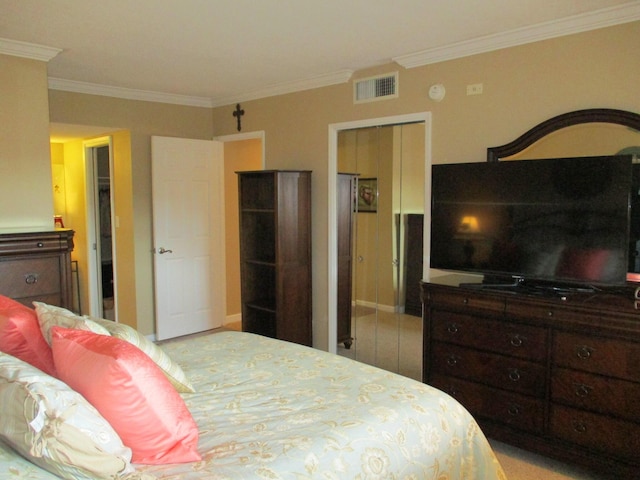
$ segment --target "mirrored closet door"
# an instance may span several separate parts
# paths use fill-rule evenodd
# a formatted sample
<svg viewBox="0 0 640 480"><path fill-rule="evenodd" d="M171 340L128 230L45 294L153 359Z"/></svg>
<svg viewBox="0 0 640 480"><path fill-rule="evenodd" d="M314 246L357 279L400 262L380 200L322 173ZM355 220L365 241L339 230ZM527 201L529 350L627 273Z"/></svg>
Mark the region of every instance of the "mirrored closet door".
<svg viewBox="0 0 640 480"><path fill-rule="evenodd" d="M419 282L422 271L422 224L424 213L424 123L413 123L340 131L338 137L338 172L347 172L353 176L353 200L346 206L353 210L350 220L351 234L350 271L351 295L350 330L348 338L339 330L339 354L417 379L421 379L422 359L422 324L419 297Z"/></svg>

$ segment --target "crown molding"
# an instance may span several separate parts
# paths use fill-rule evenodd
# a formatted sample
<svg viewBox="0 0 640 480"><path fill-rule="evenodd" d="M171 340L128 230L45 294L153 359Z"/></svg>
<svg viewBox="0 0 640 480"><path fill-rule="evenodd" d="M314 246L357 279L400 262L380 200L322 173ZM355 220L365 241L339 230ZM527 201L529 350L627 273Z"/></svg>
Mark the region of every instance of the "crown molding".
<svg viewBox="0 0 640 480"><path fill-rule="evenodd" d="M126 99L212 108L236 103L322 87L349 81L353 72L349 70L342 71L298 81L290 82L271 86L245 94L213 98L187 96L118 87L63 79L53 77L49 77L49 88L53 90L59 90L87 94L106 96Z"/></svg>
<svg viewBox="0 0 640 480"><path fill-rule="evenodd" d="M48 62L62 51L62 49L13 40L2 38L0 38L0 54L15 56L36 60Z"/></svg>
<svg viewBox="0 0 640 480"><path fill-rule="evenodd" d="M503 33L485 36L409 54L395 57L391 60L406 68L412 68L515 46L582 32L640 20L640 2L634 1L622 5L562 19L513 30Z"/></svg>
<svg viewBox="0 0 640 480"><path fill-rule="evenodd" d="M94 95L113 97L125 99L174 104L189 106L204 107L212 107L211 99L204 97L188 96L162 93L158 92L126 88L105 85L64 79L53 77L49 77L48 82L49 89Z"/></svg>
<svg viewBox="0 0 640 480"><path fill-rule="evenodd" d="M213 107L223 106L239 102L260 99L280 95L329 86L348 82L353 74L353 70L343 70L341 71L325 74L302 80L298 80L270 86L244 94L224 97L219 97L212 99Z"/></svg>

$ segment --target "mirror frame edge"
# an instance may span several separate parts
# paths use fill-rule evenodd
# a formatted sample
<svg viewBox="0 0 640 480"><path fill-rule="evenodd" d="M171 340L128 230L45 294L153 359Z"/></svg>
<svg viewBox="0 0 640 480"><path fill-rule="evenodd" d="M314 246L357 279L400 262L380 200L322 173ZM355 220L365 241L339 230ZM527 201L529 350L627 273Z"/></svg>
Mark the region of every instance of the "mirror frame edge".
<svg viewBox="0 0 640 480"><path fill-rule="evenodd" d="M549 134L563 128L584 123L609 123L616 124L628 127L640 132L640 114L618 109L596 108L598 109L587 109L574 111L562 114L551 118L535 126L511 142L500 146L492 147L487 148L487 162L497 162L501 159L518 153Z"/></svg>

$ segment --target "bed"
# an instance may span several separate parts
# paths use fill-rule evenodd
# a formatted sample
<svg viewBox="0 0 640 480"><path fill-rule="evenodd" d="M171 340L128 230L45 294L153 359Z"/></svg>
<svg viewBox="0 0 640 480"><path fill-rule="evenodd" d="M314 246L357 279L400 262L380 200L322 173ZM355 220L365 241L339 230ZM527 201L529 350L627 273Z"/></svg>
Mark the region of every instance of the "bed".
<svg viewBox="0 0 640 480"><path fill-rule="evenodd" d="M115 478L208 479L477 479L489 480L506 478L488 442L472 417L459 403L435 388L383 370L323 351L245 332L222 331L173 340L151 347L144 338L125 326L106 321L72 316L74 323L55 321L43 335L52 345L57 374L92 362L80 361L75 350L65 350L65 357L71 357L67 366L58 354L59 344L79 337L105 343L124 340L146 356L149 348L169 359L183 376L181 381L187 384L177 396L183 401L197 428L197 437L188 439L197 450L198 460L173 463L141 464L132 460ZM18 454L5 438L0 443L0 478L48 479L57 477ZM154 388L147 388L148 401L155 402ZM13 360L6 352L0 359L5 363ZM100 397L110 395L106 387L100 390ZM173 378L170 386L175 393L179 390ZM0 375L6 369L0 361ZM83 370L83 375L97 376Z"/></svg>

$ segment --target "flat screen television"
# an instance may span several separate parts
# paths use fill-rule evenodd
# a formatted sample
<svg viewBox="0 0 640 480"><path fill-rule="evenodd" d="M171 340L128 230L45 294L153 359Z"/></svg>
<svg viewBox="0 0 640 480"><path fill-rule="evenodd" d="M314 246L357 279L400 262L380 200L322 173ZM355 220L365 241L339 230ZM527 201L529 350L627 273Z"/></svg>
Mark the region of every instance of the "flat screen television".
<svg viewBox="0 0 640 480"><path fill-rule="evenodd" d="M601 156L595 157L563 158L436 165L432 167L432 194L430 268L484 274L484 283L515 284L525 281L581 286L624 285L627 278L630 244L630 208L632 181L632 156Z"/></svg>

